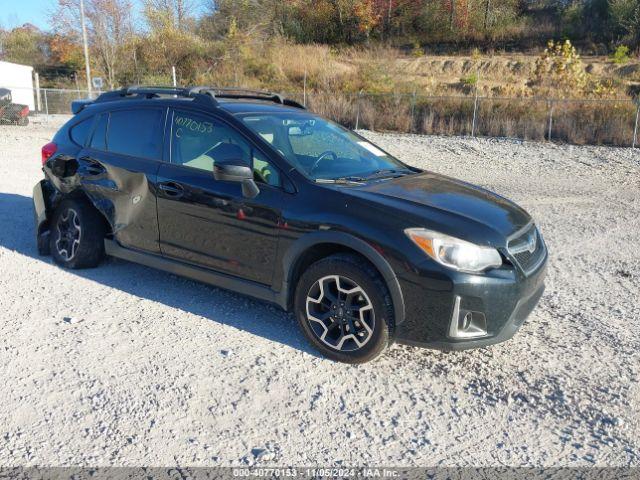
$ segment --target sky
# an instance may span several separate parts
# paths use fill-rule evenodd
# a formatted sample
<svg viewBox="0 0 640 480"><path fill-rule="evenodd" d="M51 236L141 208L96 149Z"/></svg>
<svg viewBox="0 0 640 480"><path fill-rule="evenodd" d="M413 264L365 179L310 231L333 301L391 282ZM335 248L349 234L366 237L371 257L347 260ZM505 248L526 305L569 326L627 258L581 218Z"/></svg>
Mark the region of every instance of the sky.
<svg viewBox="0 0 640 480"><path fill-rule="evenodd" d="M46 31L50 29L49 21L50 13L54 8L57 0L0 0L0 27L8 29L28 23L30 23L41 29ZM133 0L134 5L140 5L143 0Z"/></svg>
<svg viewBox="0 0 640 480"><path fill-rule="evenodd" d="M50 27L48 21L50 13L54 6L56 0L0 0L0 26L8 29L28 23L31 23L43 30L48 30Z"/></svg>

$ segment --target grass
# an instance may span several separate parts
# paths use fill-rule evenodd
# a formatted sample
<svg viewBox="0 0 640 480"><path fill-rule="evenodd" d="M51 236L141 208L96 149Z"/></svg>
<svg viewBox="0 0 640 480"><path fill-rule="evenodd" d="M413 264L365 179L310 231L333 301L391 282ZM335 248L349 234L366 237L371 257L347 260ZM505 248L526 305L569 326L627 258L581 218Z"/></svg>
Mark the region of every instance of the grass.
<svg viewBox="0 0 640 480"><path fill-rule="evenodd" d="M548 139L551 125L551 140L577 144L591 144L621 146L632 145L636 108L633 102L624 100L602 101L575 100L550 102L533 98L528 99L480 98L477 105L475 134L479 136L516 138L541 141ZM308 108L353 128L410 133L446 135L471 135L473 125L474 97L414 97L410 95L366 95L322 94L309 96Z"/></svg>

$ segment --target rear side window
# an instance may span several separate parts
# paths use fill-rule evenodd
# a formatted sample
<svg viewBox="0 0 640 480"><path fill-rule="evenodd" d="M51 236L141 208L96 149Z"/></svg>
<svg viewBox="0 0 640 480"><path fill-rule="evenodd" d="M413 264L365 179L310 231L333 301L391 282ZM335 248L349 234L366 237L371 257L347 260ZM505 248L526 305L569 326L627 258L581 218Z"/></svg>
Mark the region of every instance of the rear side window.
<svg viewBox="0 0 640 480"><path fill-rule="evenodd" d="M164 111L157 109L145 109L141 110L124 110L111 112L108 129L107 142L108 150L115 153L138 157L160 160L162 145Z"/></svg>
<svg viewBox="0 0 640 480"><path fill-rule="evenodd" d="M71 140L78 145L83 146L85 145L93 123L94 117L92 116L80 122L71 128L70 133Z"/></svg>
<svg viewBox="0 0 640 480"><path fill-rule="evenodd" d="M98 119L96 127L91 140L90 146L95 149L104 151L106 148L106 136L109 114L107 113L102 113Z"/></svg>

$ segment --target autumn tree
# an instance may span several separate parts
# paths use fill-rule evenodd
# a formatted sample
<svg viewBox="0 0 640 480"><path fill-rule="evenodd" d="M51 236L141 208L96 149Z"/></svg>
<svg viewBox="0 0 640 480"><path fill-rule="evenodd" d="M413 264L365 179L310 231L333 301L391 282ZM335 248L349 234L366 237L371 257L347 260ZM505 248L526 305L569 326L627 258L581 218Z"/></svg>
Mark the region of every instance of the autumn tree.
<svg viewBox="0 0 640 480"><path fill-rule="evenodd" d="M152 28L158 26L152 22L160 21L163 28L170 24L172 28L181 31L192 30L195 24L196 8L196 0L145 0L145 7L146 17ZM150 10L153 14L149 15Z"/></svg>
<svg viewBox="0 0 640 480"><path fill-rule="evenodd" d="M132 5L130 0L85 0L85 13L89 40L94 62L100 71L104 73L109 87L114 89L118 77L130 64L132 60L131 52L126 50L130 39L134 32L131 15ZM81 39L79 12L79 0L58 0L57 9L54 19L54 28L57 33L72 36L77 39Z"/></svg>
<svg viewBox="0 0 640 480"><path fill-rule="evenodd" d="M28 25L15 28L3 34L1 39L2 47L1 55L3 60L26 65L41 65L47 62L46 53L46 35L35 27Z"/></svg>
<svg viewBox="0 0 640 480"><path fill-rule="evenodd" d="M200 21L201 28L208 39L223 39L228 33L232 22L237 30L256 36L267 37L283 34L282 28L287 13L292 2L288 0L284 1L278 0L208 0L206 7L207 12Z"/></svg>
<svg viewBox="0 0 640 480"><path fill-rule="evenodd" d="M75 38L66 35L54 34L49 38L48 45L50 54L49 63L62 65L74 71L80 71L83 67L84 58L81 44L77 42Z"/></svg>
<svg viewBox="0 0 640 480"><path fill-rule="evenodd" d="M174 17L166 12L159 3L147 2L145 6L145 18L150 29L145 36L137 39L135 51L145 71L144 80L148 83L160 84L169 82L171 69L175 66L178 71L178 76L182 83L196 83L198 73L202 68L207 57L212 53L208 48L207 42L196 34L191 27L187 28L186 22L192 19L191 14L185 10L185 15L180 22Z"/></svg>

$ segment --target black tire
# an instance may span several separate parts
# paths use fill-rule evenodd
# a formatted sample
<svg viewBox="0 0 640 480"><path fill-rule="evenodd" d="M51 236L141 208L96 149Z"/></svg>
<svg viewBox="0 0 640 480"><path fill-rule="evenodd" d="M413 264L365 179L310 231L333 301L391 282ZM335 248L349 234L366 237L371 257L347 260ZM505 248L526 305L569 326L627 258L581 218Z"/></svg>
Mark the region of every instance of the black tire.
<svg viewBox="0 0 640 480"><path fill-rule="evenodd" d="M26 115L25 117L20 117L17 122L17 125L22 126L27 126L29 123L29 119Z"/></svg>
<svg viewBox="0 0 640 480"><path fill-rule="evenodd" d="M363 258L353 254L335 254L313 264L302 274L296 289L294 309L299 324L304 334L313 346L325 356L333 360L352 364L365 363L378 357L390 343L394 323L392 299L384 281L378 272ZM316 315L324 319L311 320ZM347 294L343 290L356 293ZM361 346L356 336L362 341Z"/></svg>
<svg viewBox="0 0 640 480"><path fill-rule="evenodd" d="M50 251L55 262L60 266L71 269L93 268L97 266L105 256L104 245L104 239L106 232L105 222L98 211L84 199L73 198L63 200L56 209L52 217L50 232ZM72 232L67 234L67 230Z"/></svg>

